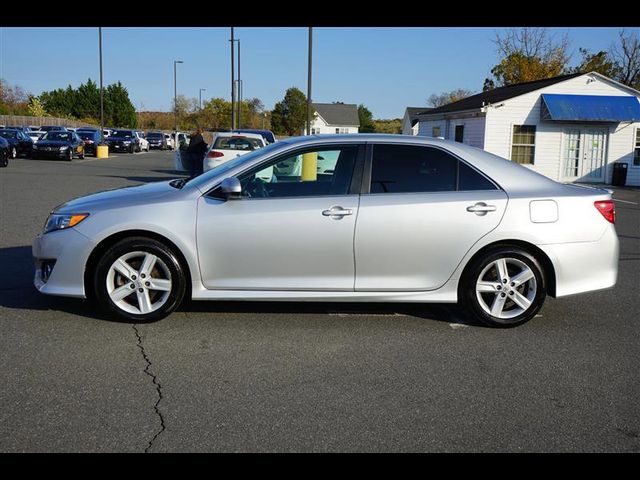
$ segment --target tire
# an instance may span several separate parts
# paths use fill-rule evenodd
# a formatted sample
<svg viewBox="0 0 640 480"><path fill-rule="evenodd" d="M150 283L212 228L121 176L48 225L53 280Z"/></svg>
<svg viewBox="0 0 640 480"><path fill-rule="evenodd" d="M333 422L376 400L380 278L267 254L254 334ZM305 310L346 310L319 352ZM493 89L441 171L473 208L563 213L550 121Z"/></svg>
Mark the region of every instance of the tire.
<svg viewBox="0 0 640 480"><path fill-rule="evenodd" d="M530 253L522 248L504 245L492 248L470 262L465 269L459 285L458 296L462 308L473 318L489 326L504 328L513 327L524 324L533 318L541 308L546 297L546 289L544 271L537 259ZM500 275L498 268L503 271L506 266L507 275ZM520 283L519 279L526 280Z"/></svg>
<svg viewBox="0 0 640 480"><path fill-rule="evenodd" d="M72 147L69 147L67 151L68 152L66 158L67 161L72 161L73 159L73 151Z"/></svg>
<svg viewBox="0 0 640 480"><path fill-rule="evenodd" d="M95 298L104 310L119 317L119 318L142 323L157 321L171 314L182 302L186 289L186 278L182 267L175 254L161 242L143 237L131 237L120 241L106 251L95 267L93 280ZM126 277L114 268L114 262L124 259L130 269L130 276ZM157 257L153 267L146 275L141 270L148 255ZM154 278L158 287L169 288L168 290L155 289L153 284ZM126 296L119 300L122 293ZM127 295L129 289L132 293Z"/></svg>
<svg viewBox="0 0 640 480"><path fill-rule="evenodd" d="M129 149L129 153L132 154L136 153L135 152L135 148L134 145L131 145Z"/></svg>

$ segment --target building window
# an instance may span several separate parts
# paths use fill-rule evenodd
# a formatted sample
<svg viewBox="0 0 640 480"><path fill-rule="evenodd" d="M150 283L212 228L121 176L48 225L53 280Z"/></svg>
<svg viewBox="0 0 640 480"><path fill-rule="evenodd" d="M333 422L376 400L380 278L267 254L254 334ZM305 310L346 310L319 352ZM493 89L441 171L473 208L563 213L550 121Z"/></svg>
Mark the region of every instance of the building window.
<svg viewBox="0 0 640 480"><path fill-rule="evenodd" d="M320 128L312 127L311 131L313 135L320 134Z"/></svg>
<svg viewBox="0 0 640 480"><path fill-rule="evenodd" d="M534 162L536 125L513 125L513 132L512 147L511 156L511 160L517 163L524 164L533 164Z"/></svg>
<svg viewBox="0 0 640 480"><path fill-rule="evenodd" d="M633 165L636 166L640 166L640 129L639 127L636 131L635 143L634 156Z"/></svg>
<svg viewBox="0 0 640 480"><path fill-rule="evenodd" d="M435 138L436 138L441 136L441 127L439 126L433 126L432 129L432 137Z"/></svg>
<svg viewBox="0 0 640 480"><path fill-rule="evenodd" d="M456 142L462 143L464 138L464 125L456 125L455 128L455 136L454 138Z"/></svg>

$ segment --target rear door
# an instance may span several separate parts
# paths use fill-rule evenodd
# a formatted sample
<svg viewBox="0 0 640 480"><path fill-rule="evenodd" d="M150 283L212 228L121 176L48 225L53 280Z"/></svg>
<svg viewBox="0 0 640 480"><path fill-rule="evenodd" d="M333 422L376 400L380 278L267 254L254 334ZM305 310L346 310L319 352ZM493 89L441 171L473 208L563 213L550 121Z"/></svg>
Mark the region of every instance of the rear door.
<svg viewBox="0 0 640 480"><path fill-rule="evenodd" d="M498 226L507 204L507 195L479 172L444 149L431 146L388 144L375 144L370 146L365 171L365 192L361 197L355 237L356 272L355 291L400 291L437 289L446 282L469 249L483 236Z"/></svg>

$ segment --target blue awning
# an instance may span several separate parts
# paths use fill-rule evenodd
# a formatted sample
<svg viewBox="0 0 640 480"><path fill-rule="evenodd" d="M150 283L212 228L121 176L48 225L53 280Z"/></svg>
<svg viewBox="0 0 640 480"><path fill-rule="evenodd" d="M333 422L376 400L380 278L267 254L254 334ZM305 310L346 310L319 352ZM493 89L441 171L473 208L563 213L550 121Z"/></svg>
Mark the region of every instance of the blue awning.
<svg viewBox="0 0 640 480"><path fill-rule="evenodd" d="M541 114L542 120L553 121L611 122L627 122L640 121L640 103L636 96L608 96L586 95L552 94L542 94L542 105Z"/></svg>

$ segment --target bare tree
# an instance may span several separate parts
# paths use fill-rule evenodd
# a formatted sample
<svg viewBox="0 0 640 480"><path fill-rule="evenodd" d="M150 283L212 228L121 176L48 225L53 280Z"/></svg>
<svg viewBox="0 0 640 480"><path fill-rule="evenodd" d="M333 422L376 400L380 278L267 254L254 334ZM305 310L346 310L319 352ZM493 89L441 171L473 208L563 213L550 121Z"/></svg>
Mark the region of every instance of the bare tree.
<svg viewBox="0 0 640 480"><path fill-rule="evenodd" d="M470 96L474 94L472 91L464 89L458 89L448 92L444 92L440 94L431 94L427 100L428 105L434 107L438 107L447 104L452 103Z"/></svg>
<svg viewBox="0 0 640 480"><path fill-rule="evenodd" d="M619 42L611 46L609 53L615 65L615 79L624 84L636 89L640 88L640 38L637 31L628 32L623 29L619 33Z"/></svg>

